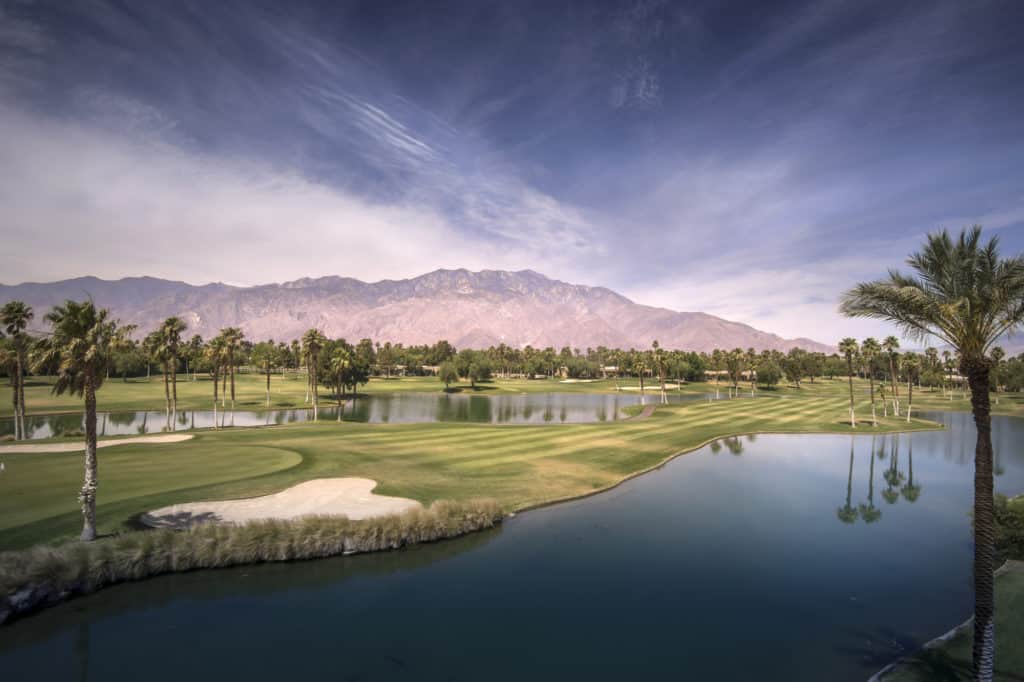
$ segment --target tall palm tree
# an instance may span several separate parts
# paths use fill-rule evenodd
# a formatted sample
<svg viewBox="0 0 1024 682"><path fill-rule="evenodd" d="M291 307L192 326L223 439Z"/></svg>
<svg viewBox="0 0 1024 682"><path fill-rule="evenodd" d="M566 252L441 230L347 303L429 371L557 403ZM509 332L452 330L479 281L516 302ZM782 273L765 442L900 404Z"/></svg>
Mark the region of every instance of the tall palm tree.
<svg viewBox="0 0 1024 682"><path fill-rule="evenodd" d="M57 365L57 377L52 390L57 396L66 392L84 397L86 441L84 482L79 497L84 520L81 540L90 541L96 538L95 516L96 492L98 483L97 440L97 409L96 392L102 385L119 339L118 322L108 319L108 310L97 309L92 301L77 302L69 300L64 305L55 307L45 317L52 329L50 336L42 340L38 346L36 364L42 366Z"/></svg>
<svg viewBox="0 0 1024 682"><path fill-rule="evenodd" d="M318 417L318 370L319 354L327 340L320 331L314 328L307 331L303 336L302 340L303 346L307 360L307 367L308 379L311 389L314 414L314 422Z"/></svg>
<svg viewBox="0 0 1024 682"><path fill-rule="evenodd" d="M227 363L225 371L229 373L230 381L230 389L232 416L233 421L233 413L235 406L236 393L235 388L235 378L238 354L238 351L244 339L244 334L239 328L229 327L221 330L221 335L224 340Z"/></svg>
<svg viewBox="0 0 1024 682"><path fill-rule="evenodd" d="M894 336L889 336L882 342L882 347L888 357L893 410L896 417L900 416L899 404L898 381L896 367L896 361L900 344L898 339Z"/></svg>
<svg viewBox="0 0 1024 682"><path fill-rule="evenodd" d="M668 401L666 390L666 382L667 361L664 351L657 340L654 340L652 346L652 358L653 364L659 376L661 391L661 403L667 403Z"/></svg>
<svg viewBox="0 0 1024 682"><path fill-rule="evenodd" d="M14 359L14 372L12 386L14 404L15 440L25 438L25 412L24 379L29 341L26 331L28 324L34 317L34 313L31 307L20 301L9 301L0 310L0 321L6 334L10 337Z"/></svg>
<svg viewBox="0 0 1024 682"><path fill-rule="evenodd" d="M183 320L176 316L167 318L161 325L159 330L166 358L166 362L170 368L171 396L171 409L175 414L177 410L176 379L181 347L182 333L186 330L187 326Z"/></svg>
<svg viewBox="0 0 1024 682"><path fill-rule="evenodd" d="M850 421L852 428L856 428L855 405L853 383L853 358L858 352L858 345L856 340L850 336L842 340L839 345L839 352L846 358L848 370Z"/></svg>
<svg viewBox="0 0 1024 682"><path fill-rule="evenodd" d="M869 380L873 427L877 427L877 420L875 402L874 371L874 362L881 350L881 346L876 339L872 337L868 337L861 343L861 352L864 362Z"/></svg>
<svg viewBox="0 0 1024 682"><path fill-rule="evenodd" d="M920 358L914 353L905 353L903 360L903 368L906 374L908 386L908 401L906 413L906 419L909 424L911 419L913 391L913 386L920 368Z"/></svg>
<svg viewBox="0 0 1024 682"><path fill-rule="evenodd" d="M844 295L840 310L850 316L878 318L894 322L908 334L921 340L934 336L960 353L960 370L967 378L971 392L972 410L977 429L975 456L974 535L974 575L975 609L973 652L973 672L977 680L992 680L994 664L994 543L993 454L989 397L991 362L988 354L999 338L1020 326L1024 319L1024 256L1001 258L996 236L983 245L980 226L974 226L954 239L947 231L931 234L921 251L910 256L907 262L917 274L908 276L892 271L886 279L859 284Z"/></svg>
<svg viewBox="0 0 1024 682"><path fill-rule="evenodd" d="M215 428L219 428L219 424L217 420L217 408L220 373L220 369L225 356L224 341L223 337L217 336L209 341L206 345L203 351L204 358L208 364L210 373L213 380L213 394L214 424Z"/></svg>

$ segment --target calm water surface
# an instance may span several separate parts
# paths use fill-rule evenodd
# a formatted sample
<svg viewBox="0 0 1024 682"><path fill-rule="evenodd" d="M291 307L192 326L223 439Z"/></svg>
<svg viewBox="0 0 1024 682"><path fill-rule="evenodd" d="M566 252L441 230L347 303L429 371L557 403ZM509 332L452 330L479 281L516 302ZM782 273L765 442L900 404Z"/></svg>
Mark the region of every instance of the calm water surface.
<svg viewBox="0 0 1024 682"><path fill-rule="evenodd" d="M608 421L624 418L623 408L634 404L659 402L660 397L656 391L643 396L633 393L598 394L594 393L550 393L483 395L416 393L365 396L343 402L343 419L379 423L398 423L446 421L519 424L532 423L574 423ZM183 410L170 416L164 411L136 411L101 413L98 417L98 429L101 435L145 434L221 426L258 426L305 422L313 418L311 409L270 409L266 410ZM47 438L84 430L84 416L78 413L26 416L26 426L30 438ZM336 403L323 403L319 411L320 420L331 420L337 417ZM668 394L669 402L704 400L709 397L697 394ZM12 419L0 419L0 437L14 434Z"/></svg>
<svg viewBox="0 0 1024 682"><path fill-rule="evenodd" d="M939 414L948 431L889 436L765 436L722 440L602 495L520 515L493 532L398 552L170 576L110 589L43 612L0 630L0 669L5 680L279 680L296 679L369 680L862 680L890 660L962 621L971 611L971 509L974 431L968 414ZM1024 492L1024 421L994 417L999 492Z"/></svg>

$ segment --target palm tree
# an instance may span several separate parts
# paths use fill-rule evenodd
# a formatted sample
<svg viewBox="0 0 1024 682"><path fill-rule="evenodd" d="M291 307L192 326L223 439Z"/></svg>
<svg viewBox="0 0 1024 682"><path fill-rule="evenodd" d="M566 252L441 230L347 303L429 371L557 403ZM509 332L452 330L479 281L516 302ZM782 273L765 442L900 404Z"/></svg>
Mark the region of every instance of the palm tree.
<svg viewBox="0 0 1024 682"><path fill-rule="evenodd" d="M663 350L657 340L654 340L652 346L652 358L653 364L659 376L661 391L661 402L664 404L668 402L665 380L667 368L666 358Z"/></svg>
<svg viewBox="0 0 1024 682"><path fill-rule="evenodd" d="M856 428L855 405L854 401L853 376L853 359L858 351L858 345L856 340L850 336L842 340L839 345L839 352L846 357L848 369L849 395L850 421L852 428Z"/></svg>
<svg viewBox="0 0 1024 682"><path fill-rule="evenodd" d="M177 413L176 379L180 352L182 334L187 328L185 322L178 317L168 317L161 325L159 331L167 362L170 367L171 395L171 408L173 412Z"/></svg>
<svg viewBox="0 0 1024 682"><path fill-rule="evenodd" d="M338 410L337 419L338 423L342 421L342 403L344 388L345 376L352 364L352 355L348 349L344 347L338 347L330 359L329 368L331 372L336 379L336 395Z"/></svg>
<svg viewBox="0 0 1024 682"><path fill-rule="evenodd" d="M302 341L305 354L307 359L307 367L308 379L312 393L312 398L314 414L314 422L318 417L318 370L319 354L327 339L316 329L309 329L303 336Z"/></svg>
<svg viewBox="0 0 1024 682"><path fill-rule="evenodd" d="M648 366L646 354L641 351L634 351L633 356L633 367L639 376L641 397L645 394L644 384L644 376Z"/></svg>
<svg viewBox="0 0 1024 682"><path fill-rule="evenodd" d="M210 373L213 380L213 396L214 422L215 428L219 428L219 424L217 421L217 408L220 371L221 364L225 355L224 345L224 341L222 337L218 336L210 340L204 349L203 354L210 368Z"/></svg>
<svg viewBox="0 0 1024 682"><path fill-rule="evenodd" d="M79 496L84 520L81 540L90 541L96 538L95 513L98 468L96 422L97 411L96 392L102 385L119 339L120 332L116 321L108 320L108 310L97 309L92 301L77 302L69 300L62 306L56 306L45 317L52 327L52 333L38 344L36 364L40 366L57 365L57 377L52 390L57 396L66 392L84 397L86 441L84 483Z"/></svg>
<svg viewBox="0 0 1024 682"><path fill-rule="evenodd" d="M899 406L898 383L896 368L896 359L898 355L899 341L895 336L889 336L882 342L882 347L888 356L889 367L890 371L890 379L892 398L892 403L895 417L899 417Z"/></svg>
<svg viewBox="0 0 1024 682"><path fill-rule="evenodd" d="M11 339L12 350L14 363L14 372L12 378L15 436L16 440L25 438L25 412L24 379L29 339L25 333L29 322L33 319L34 313L31 307L20 301L10 301L0 309L0 320L6 333Z"/></svg>
<svg viewBox="0 0 1024 682"><path fill-rule="evenodd" d="M908 387L908 404L906 414L906 419L908 423L911 421L913 389L913 385L920 367L920 358L914 353L905 353L903 360L903 367L907 377Z"/></svg>
<svg viewBox="0 0 1024 682"><path fill-rule="evenodd" d="M982 245L980 226L975 226L953 239L946 230L930 235L923 249L906 261L917 274L909 277L892 271L886 279L860 284L844 295L841 308L846 315L882 319L894 322L910 335L923 340L933 335L960 354L960 372L966 376L970 387L972 411L976 425L974 519L974 575L975 609L973 652L973 672L977 680L992 680L994 664L994 543L993 454L989 397L991 362L988 354L999 338L1024 323L1024 256L1001 258L996 236Z"/></svg>
<svg viewBox="0 0 1024 682"><path fill-rule="evenodd" d="M874 337L868 337L861 343L861 352L869 379L873 426L877 427L877 420L875 404L874 371L874 362L882 348Z"/></svg>
<svg viewBox="0 0 1024 682"><path fill-rule="evenodd" d="M745 356L751 387L751 397L754 397L756 386L756 367L758 363L758 355L756 351L753 347L747 349Z"/></svg>
<svg viewBox="0 0 1024 682"><path fill-rule="evenodd" d="M227 366L225 371L229 373L230 379L230 389L232 416L232 422L234 418L233 413L235 406L236 393L235 388L235 379L238 351L244 339L244 334L239 328L229 327L221 330L221 335L224 340L224 348L227 359Z"/></svg>

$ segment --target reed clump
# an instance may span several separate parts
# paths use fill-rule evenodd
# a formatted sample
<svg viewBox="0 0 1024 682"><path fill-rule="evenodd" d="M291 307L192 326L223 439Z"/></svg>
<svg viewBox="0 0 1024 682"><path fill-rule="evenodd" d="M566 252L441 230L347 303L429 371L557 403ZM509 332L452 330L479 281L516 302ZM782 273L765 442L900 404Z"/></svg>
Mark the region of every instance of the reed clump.
<svg viewBox="0 0 1024 682"><path fill-rule="evenodd" d="M381 551L454 537L495 526L502 519L501 507L491 499L461 502L437 501L428 508L363 520L351 520L342 516L311 516L289 521L277 520L255 521L239 524L199 524L183 530L161 529L131 532L88 543L75 542L38 546L24 551L0 552L0 625L15 617L117 583L141 579L167 573L259 563L314 559L346 554Z"/></svg>

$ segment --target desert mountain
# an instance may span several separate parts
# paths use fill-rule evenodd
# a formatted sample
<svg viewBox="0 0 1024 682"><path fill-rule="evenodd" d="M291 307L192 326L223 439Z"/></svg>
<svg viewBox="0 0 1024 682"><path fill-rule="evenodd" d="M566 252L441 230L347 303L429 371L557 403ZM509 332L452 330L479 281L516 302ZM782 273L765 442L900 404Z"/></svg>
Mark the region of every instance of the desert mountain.
<svg viewBox="0 0 1024 682"><path fill-rule="evenodd" d="M0 285L0 303L16 298L36 308L38 327L44 310L69 298L80 299L90 296L123 322L136 324L144 334L173 314L187 321L189 335L213 336L223 327L238 326L252 339L290 340L315 326L327 335L354 341L364 337L407 344L427 344L445 338L458 348L484 348L502 343L512 346L648 348L656 338L665 348L704 351L720 348L788 349L794 346L831 353L831 347L806 339L788 339L700 312L680 312L638 304L608 289L563 283L532 271L494 271L440 270L410 279L369 283L347 277L306 278L280 284L239 287L217 283L199 286L148 277L128 278L112 281L88 277L53 282Z"/></svg>

